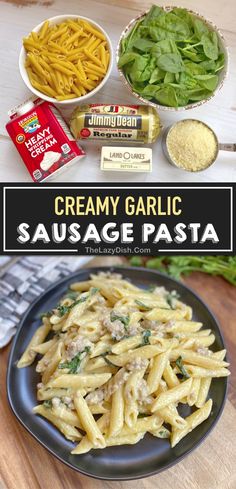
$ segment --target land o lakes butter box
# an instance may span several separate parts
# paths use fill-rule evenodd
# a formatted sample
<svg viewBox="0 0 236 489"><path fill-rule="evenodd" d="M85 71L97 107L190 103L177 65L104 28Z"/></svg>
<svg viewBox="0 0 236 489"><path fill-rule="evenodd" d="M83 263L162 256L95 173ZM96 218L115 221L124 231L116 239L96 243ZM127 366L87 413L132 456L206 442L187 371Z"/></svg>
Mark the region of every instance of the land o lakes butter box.
<svg viewBox="0 0 236 489"><path fill-rule="evenodd" d="M101 170L108 171L116 171L139 172L152 172L152 148L128 147L124 147L106 146L102 147L101 158Z"/></svg>

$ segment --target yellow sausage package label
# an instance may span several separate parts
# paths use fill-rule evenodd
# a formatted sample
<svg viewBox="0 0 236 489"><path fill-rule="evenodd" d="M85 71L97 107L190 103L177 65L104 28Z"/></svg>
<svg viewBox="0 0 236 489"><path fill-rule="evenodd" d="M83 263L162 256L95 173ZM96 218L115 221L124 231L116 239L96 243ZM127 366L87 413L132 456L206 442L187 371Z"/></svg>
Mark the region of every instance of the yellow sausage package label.
<svg viewBox="0 0 236 489"><path fill-rule="evenodd" d="M151 106L137 105L113 105L91 104L78 107L74 112L73 111L70 127L73 134L76 139L111 140L126 142L133 142L146 144L155 142L160 132L160 119L155 109Z"/></svg>

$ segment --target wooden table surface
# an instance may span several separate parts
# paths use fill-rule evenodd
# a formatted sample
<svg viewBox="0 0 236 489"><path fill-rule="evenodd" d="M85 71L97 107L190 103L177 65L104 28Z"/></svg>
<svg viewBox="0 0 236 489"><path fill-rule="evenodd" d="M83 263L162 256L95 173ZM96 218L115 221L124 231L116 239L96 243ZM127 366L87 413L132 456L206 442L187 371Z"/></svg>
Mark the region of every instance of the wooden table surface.
<svg viewBox="0 0 236 489"><path fill-rule="evenodd" d="M229 383L229 393L223 414L214 430L199 448L176 466L156 476L138 481L124 482L114 482L98 481L81 475L68 468L52 456L33 439L16 420L8 405L5 389L5 378L9 348L5 348L0 355L0 400L1 404L0 431L0 489L134 489L174 489L236 489L236 374L236 360L235 356L236 340L235 322L236 312L236 289L220 278L212 277L199 273L195 273L184 281L194 289L209 306L215 314L221 324L229 354L232 374ZM122 262L121 258L98 257L88 265L110 265Z"/></svg>
<svg viewBox="0 0 236 489"><path fill-rule="evenodd" d="M112 41L114 52L120 35L127 23L141 12L149 8L153 2L145 0L66 0L0 0L0 58L1 68L0 91L1 102L0 123L0 181L10 182L30 182L31 178L9 138L5 129L8 110L22 102L31 95L20 77L18 66L18 59L23 37L29 33L31 29L45 19L60 14L78 14L92 18L103 26L110 36ZM236 110L236 26L235 22L236 12L236 4L235 0L179 0L171 0L170 4L187 7L200 13L211 20L222 30L230 50L230 74L221 92L210 102L197 109L176 113L160 112L163 125L167 126L181 118L193 117L204 120L216 131L221 142L235 142ZM159 140L153 147L153 170L152 174L146 173L100 172L100 156L101 144L96 144L92 142L82 143L87 152L87 157L61 175L56 176L54 181L89 182L87 181L106 182L118 181L127 182L160 182L164 181L187 182L218 182L223 181L236 182L236 165L234 153L221 152L217 162L208 170L194 174L186 172L171 166L164 158ZM137 99L132 96L119 77L115 62L111 77L106 85L96 97L90 99L91 102L116 103L137 103ZM158 0L159 5L168 5L168 0ZM72 109L63 112L69 117Z"/></svg>

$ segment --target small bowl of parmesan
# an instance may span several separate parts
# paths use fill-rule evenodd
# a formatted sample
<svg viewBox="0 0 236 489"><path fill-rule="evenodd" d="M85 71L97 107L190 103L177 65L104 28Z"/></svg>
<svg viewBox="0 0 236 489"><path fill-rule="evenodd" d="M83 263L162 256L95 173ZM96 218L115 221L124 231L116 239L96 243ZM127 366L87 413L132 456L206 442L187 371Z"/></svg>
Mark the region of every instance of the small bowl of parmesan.
<svg viewBox="0 0 236 489"><path fill-rule="evenodd" d="M171 164L181 169L192 172L196 172L205 170L213 164L217 158L219 152L220 146L218 139L215 133L208 125L201 121L196 119L186 119L179 121L166 129L163 135L162 143L164 153Z"/></svg>

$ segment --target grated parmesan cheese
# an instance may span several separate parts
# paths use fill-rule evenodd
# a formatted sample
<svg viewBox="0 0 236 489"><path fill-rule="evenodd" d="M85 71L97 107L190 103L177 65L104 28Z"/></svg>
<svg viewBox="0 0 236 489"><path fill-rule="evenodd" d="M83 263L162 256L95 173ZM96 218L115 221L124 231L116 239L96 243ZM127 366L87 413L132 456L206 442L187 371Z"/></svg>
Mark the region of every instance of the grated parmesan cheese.
<svg viewBox="0 0 236 489"><path fill-rule="evenodd" d="M166 142L169 155L172 161L179 167L191 171L199 171L205 169L213 163L216 158L218 150L218 141L213 131L205 124L199 120L186 119L175 124L170 130L167 136Z"/></svg>

